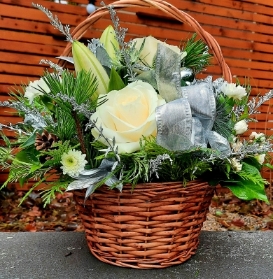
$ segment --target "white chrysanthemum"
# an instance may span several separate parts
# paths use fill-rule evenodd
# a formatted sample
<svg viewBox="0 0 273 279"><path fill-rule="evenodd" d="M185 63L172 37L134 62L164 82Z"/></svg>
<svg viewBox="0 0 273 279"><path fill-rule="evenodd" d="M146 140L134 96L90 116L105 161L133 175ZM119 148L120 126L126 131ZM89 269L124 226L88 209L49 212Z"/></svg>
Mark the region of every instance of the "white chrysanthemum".
<svg viewBox="0 0 273 279"><path fill-rule="evenodd" d="M41 89L48 93L50 92L50 90L45 81L44 81L42 77L41 79L37 80L34 81L29 83L29 84L26 88L24 96L29 99L29 102L32 103L35 97L36 98L38 96L44 95L43 94L41 91Z"/></svg>
<svg viewBox="0 0 273 279"><path fill-rule="evenodd" d="M254 139L260 141L260 142L264 142L266 139L264 133L262 133L252 132L249 137L250 139Z"/></svg>
<svg viewBox="0 0 273 279"><path fill-rule="evenodd" d="M225 81L221 87L220 89L222 93L223 93L230 98L241 100L243 97L247 95L247 93L244 87L240 86L241 85L237 85L234 83L229 83Z"/></svg>
<svg viewBox="0 0 273 279"><path fill-rule="evenodd" d="M242 165L236 158L232 158L231 160L231 164L233 168L236 172L238 172L242 170Z"/></svg>
<svg viewBox="0 0 273 279"><path fill-rule="evenodd" d="M64 174L67 174L72 177L77 177L81 171L83 171L85 166L87 162L85 159L85 157L86 155L81 153L80 151L75 150L71 150L67 152L69 153L65 153L62 155L61 162L63 166L60 168L62 169Z"/></svg>
<svg viewBox="0 0 273 279"><path fill-rule="evenodd" d="M237 152L242 148L243 144L241 141L236 142L232 143L231 142L232 149L236 152Z"/></svg>

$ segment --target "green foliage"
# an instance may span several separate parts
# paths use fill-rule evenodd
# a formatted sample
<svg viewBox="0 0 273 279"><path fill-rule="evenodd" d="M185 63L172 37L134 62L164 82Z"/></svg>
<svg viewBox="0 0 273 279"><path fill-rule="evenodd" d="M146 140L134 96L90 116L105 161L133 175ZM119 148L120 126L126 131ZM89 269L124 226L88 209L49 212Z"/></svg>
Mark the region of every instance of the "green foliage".
<svg viewBox="0 0 273 279"><path fill-rule="evenodd" d="M67 187L72 180L71 177L69 180L68 176L66 181L65 179L65 181L61 179L56 181L50 182L47 183L47 188L41 192L41 196L45 206L51 202L56 196L57 193L63 193L63 192Z"/></svg>
<svg viewBox="0 0 273 279"><path fill-rule="evenodd" d="M249 181L256 185L257 185L261 188L263 188L265 184L269 183L263 178L262 177L260 171L254 166L243 162L242 165L242 169L241 171L237 173L241 180Z"/></svg>
<svg viewBox="0 0 273 279"><path fill-rule="evenodd" d="M77 104L81 104L86 103L90 105L90 109L94 109L97 104L91 101L93 94L95 94L98 85L94 76L89 72L82 70L75 76L74 73L67 70L62 71L62 77L60 78L54 74L46 72L44 76L44 79L50 89L54 97L54 101L60 105L64 100L57 96L59 92L69 97L73 97ZM65 103L66 107L69 104ZM46 92L42 92L46 95Z"/></svg>
<svg viewBox="0 0 273 279"><path fill-rule="evenodd" d="M234 125L234 123L231 119L230 116L233 106L233 102L231 98L224 97L223 95L219 95L216 99L216 115L212 131L213 130L215 131L226 138L229 138L232 133Z"/></svg>
<svg viewBox="0 0 273 279"><path fill-rule="evenodd" d="M41 152L40 157L46 157L47 159L43 165L45 167L52 167L50 168L58 167L60 166L61 158L63 154L68 152L70 150L77 147L79 144L72 147L71 148L70 141L60 142L62 141L60 141L53 144L51 149L46 150Z"/></svg>
<svg viewBox="0 0 273 279"><path fill-rule="evenodd" d="M124 88L125 86L125 85L121 78L115 69L116 68L111 68L110 77L110 79L108 87L108 92L112 91L113 90L120 90Z"/></svg>
<svg viewBox="0 0 273 279"><path fill-rule="evenodd" d="M206 172L211 170L211 165L207 162L200 159L207 153L201 149L197 148L183 152L179 151L170 151L157 144L154 137L149 138L143 138L140 150L133 153L126 153L120 154L121 164L119 168L121 179L124 184L129 183L133 185L143 182L160 181L180 181L187 182L201 176ZM156 161L163 154L167 155L169 159L166 159L159 162ZM155 160L156 166L156 172L151 173L151 165ZM96 148L101 148L101 144L95 144ZM98 156L97 159L101 160L104 156Z"/></svg>
<svg viewBox="0 0 273 279"><path fill-rule="evenodd" d="M189 68L191 68L194 72L196 74L200 72L210 65L210 61L212 56L208 51L208 47L207 46L201 39L197 40L196 39L197 34L193 34L193 36L186 42L184 48L183 46L183 51L187 51L187 55L184 59L182 63L182 66Z"/></svg>
<svg viewBox="0 0 273 279"><path fill-rule="evenodd" d="M58 106L55 113L56 121L58 124L57 126L51 129L52 133L56 134L61 141L65 141L74 138L76 133L76 126L75 119L71 114L71 113L61 109Z"/></svg>

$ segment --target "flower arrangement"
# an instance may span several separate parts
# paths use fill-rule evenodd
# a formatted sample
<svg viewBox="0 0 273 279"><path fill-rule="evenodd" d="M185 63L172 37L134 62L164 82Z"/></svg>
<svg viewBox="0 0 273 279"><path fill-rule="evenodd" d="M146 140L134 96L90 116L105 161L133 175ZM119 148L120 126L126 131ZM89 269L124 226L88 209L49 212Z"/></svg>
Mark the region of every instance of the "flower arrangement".
<svg viewBox="0 0 273 279"><path fill-rule="evenodd" d="M252 132L248 138L241 135L248 130L248 125L262 104L273 97L273 90L262 96L250 98L250 86L243 86L238 83L229 83L220 78L213 81L211 76L199 81L195 76L209 65L211 56L207 46L194 35L180 47L167 44L156 39L151 36L125 41L126 29L120 27L118 18L113 8L109 7L113 25L106 28L99 39L92 39L87 46L71 37L68 26L64 26L47 8L34 4L48 16L53 26L61 31L72 45L72 57L58 57L74 65L75 71L71 71L49 61L42 60L51 67L40 79L22 86L22 91L18 90L12 93L9 101L1 102L0 106L14 108L24 120L14 125L0 125L15 132L16 140L12 140L1 134L7 146L0 148L0 163L2 167L9 169L9 175L2 188L11 182L18 181L23 184L30 180L36 180L28 194L43 182L48 184L42 195L45 203L49 203L56 193L65 190L86 189L85 199L102 185L121 191L124 184L131 184L133 190L139 182L168 181L182 181L187 188L187 182L196 179L203 179L213 186L218 185L229 188L238 198L267 200L265 189L267 181L262 178L260 172L262 166L266 165L268 153L272 151L271 139L262 133ZM57 175L57 179L50 181L51 176Z"/></svg>

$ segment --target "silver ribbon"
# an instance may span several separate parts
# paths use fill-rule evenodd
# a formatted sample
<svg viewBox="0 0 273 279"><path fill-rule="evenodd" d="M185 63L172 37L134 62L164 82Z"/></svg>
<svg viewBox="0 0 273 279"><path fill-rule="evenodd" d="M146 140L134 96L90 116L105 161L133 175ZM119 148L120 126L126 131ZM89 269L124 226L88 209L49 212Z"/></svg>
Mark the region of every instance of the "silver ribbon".
<svg viewBox="0 0 273 279"><path fill-rule="evenodd" d="M216 115L216 104L215 97L218 93L223 82L223 79L219 79L213 82L210 76L203 80L194 82L185 87L181 87L181 77L180 73L181 69L181 60L179 54L162 44L158 44L157 54L155 62L155 69L151 69L150 71L141 73L138 78L150 83L157 89L160 95L164 98L167 103L161 106L156 109L157 135L157 143L167 149L175 151L178 150L186 150L194 146L198 146L205 148L210 144L211 148L215 149L222 153L229 154L231 151L230 146L226 138L212 130Z"/></svg>
<svg viewBox="0 0 273 279"><path fill-rule="evenodd" d="M180 55L164 45L159 43L158 45L155 68L155 76L159 93L165 100L167 102L169 102L177 99L179 96L181 80L180 74L181 62Z"/></svg>
<svg viewBox="0 0 273 279"><path fill-rule="evenodd" d="M191 109L189 103L186 98L180 98L161 106L156 109L157 135L157 143L167 149L172 150L182 150L190 148L192 145L191 140L192 122L192 118Z"/></svg>
<svg viewBox="0 0 273 279"><path fill-rule="evenodd" d="M118 162L114 160L107 159L103 159L100 166L98 168L87 170L83 170L77 177L73 177L75 180L69 184L66 190L66 191L86 189L87 188L85 196L85 200L86 199L96 190L96 184L111 174L111 172L115 169L118 164ZM114 175L111 175L105 182L106 185L110 187L115 186L120 191L122 191L123 185L119 181Z"/></svg>

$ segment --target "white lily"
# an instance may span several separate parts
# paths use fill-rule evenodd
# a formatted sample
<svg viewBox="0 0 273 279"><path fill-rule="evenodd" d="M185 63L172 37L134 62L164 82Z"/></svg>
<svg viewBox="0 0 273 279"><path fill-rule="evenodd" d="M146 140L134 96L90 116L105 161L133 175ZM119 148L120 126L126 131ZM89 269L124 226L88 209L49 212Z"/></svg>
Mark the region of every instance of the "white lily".
<svg viewBox="0 0 273 279"><path fill-rule="evenodd" d="M83 43L76 41L75 40L72 44L72 54L74 62L74 64L76 72L80 72L81 70L90 71L95 76L98 83L98 87L96 97L101 94L105 94L109 92L108 91L109 78L105 70L101 64L95 56Z"/></svg>
<svg viewBox="0 0 273 279"><path fill-rule="evenodd" d="M113 27L111 26L113 25L109 25L103 32L100 38L100 42L104 45L104 47L112 61L115 62L118 60L117 57L116 52L119 48L119 44L116 38L115 32Z"/></svg>

